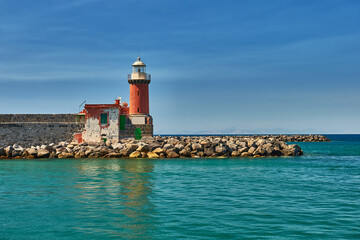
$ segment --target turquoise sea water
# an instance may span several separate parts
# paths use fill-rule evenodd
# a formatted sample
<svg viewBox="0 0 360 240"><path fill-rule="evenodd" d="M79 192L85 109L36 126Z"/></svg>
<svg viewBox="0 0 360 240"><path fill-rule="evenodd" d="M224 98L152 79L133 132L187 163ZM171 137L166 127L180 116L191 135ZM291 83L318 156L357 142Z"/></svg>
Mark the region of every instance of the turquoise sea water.
<svg viewBox="0 0 360 240"><path fill-rule="evenodd" d="M72 160L8 160L0 161L0 239L360 239L360 135L330 137L334 142L326 143L300 143L306 155L300 157L229 159L128 160L124 159L102 160L96 159Z"/></svg>

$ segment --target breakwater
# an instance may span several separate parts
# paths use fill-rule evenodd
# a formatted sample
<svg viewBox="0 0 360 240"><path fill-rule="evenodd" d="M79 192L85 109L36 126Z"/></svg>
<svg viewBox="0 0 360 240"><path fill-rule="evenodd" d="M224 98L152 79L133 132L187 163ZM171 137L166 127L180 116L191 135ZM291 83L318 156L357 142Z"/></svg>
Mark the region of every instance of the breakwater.
<svg viewBox="0 0 360 240"><path fill-rule="evenodd" d="M274 138L280 141L291 142L330 142L330 139L323 135L315 135L309 134L311 135L305 135L298 134L294 135L266 135L261 137L266 138Z"/></svg>
<svg viewBox="0 0 360 240"><path fill-rule="evenodd" d="M0 158L4 159L15 158L98 158L172 158L189 157L193 158L216 157L253 157L276 156L296 156L304 154L302 150L297 144L288 144L283 141L278 140L281 135L277 137L263 136L199 136L195 137L175 136L158 136L145 138L140 141L129 138L114 142L91 143L84 143L80 144L64 142L39 146L33 146L25 148L15 144L4 148L0 148Z"/></svg>

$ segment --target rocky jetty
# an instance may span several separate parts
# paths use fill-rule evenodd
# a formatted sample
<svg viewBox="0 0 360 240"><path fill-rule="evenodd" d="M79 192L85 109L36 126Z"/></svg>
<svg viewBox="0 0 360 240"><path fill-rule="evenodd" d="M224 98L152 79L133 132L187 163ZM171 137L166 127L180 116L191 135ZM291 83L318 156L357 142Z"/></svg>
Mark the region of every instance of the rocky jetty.
<svg viewBox="0 0 360 240"><path fill-rule="evenodd" d="M326 136L320 135L313 135L309 134L311 135L271 135L261 136L264 138L274 138L280 141L291 142L330 142L330 138L329 140Z"/></svg>
<svg viewBox="0 0 360 240"><path fill-rule="evenodd" d="M184 157L188 158L239 157L289 156L296 156L304 154L302 150L296 143L291 145L284 142L275 137L265 136L200 136L196 137L164 136L155 136L157 137L145 138L140 141L132 139L122 139L119 141L94 144L87 143L77 144L75 143L61 142L57 144L53 144L38 146L33 146L29 148L24 148L18 145L9 146L4 148L0 148L0 159L17 159L24 158L28 159L35 158L177 158Z"/></svg>

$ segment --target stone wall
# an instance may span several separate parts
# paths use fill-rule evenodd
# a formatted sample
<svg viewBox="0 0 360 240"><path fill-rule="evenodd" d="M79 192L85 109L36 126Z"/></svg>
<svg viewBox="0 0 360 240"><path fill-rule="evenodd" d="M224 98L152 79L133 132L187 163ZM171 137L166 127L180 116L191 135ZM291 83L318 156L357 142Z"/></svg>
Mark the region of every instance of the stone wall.
<svg viewBox="0 0 360 240"><path fill-rule="evenodd" d="M29 122L56 123L54 122L63 123L72 123L77 122L78 115L76 114L0 114L0 123L22 123Z"/></svg>
<svg viewBox="0 0 360 240"><path fill-rule="evenodd" d="M153 125L151 124L136 124L138 125L132 124L126 124L125 129L126 130L120 130L120 135L119 133L120 138L133 137L134 137L134 133L136 128L141 128L142 132L142 136L153 136Z"/></svg>
<svg viewBox="0 0 360 240"><path fill-rule="evenodd" d="M18 144L24 147L28 147L34 145L40 145L44 144L57 143L61 141L67 141L71 139L74 133L82 131L84 127L84 123L77 123L77 114L0 114L0 147L10 146L8 145Z"/></svg>

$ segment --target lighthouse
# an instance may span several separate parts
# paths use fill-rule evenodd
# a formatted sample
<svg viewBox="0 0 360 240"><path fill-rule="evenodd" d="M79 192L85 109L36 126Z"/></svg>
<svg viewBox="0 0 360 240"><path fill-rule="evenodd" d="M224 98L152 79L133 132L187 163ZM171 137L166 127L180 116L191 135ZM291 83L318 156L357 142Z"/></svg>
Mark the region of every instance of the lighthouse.
<svg viewBox="0 0 360 240"><path fill-rule="evenodd" d="M151 81L151 75L146 73L146 65L141 60L139 56L136 61L132 65L132 73L128 75L128 81L130 85L130 114L139 115L149 115L149 85Z"/></svg>
<svg viewBox="0 0 360 240"><path fill-rule="evenodd" d="M151 75L146 72L146 66L139 56L136 61L132 65L132 73L128 75L128 81L130 85L130 98L129 115L128 117L132 124L141 128L145 132L150 135L152 135L152 118L149 111L149 85L151 81Z"/></svg>
<svg viewBox="0 0 360 240"><path fill-rule="evenodd" d="M122 138L135 137L136 140L140 140L142 136L147 137L153 136L153 119L149 112L149 86L151 79L151 75L146 73L146 66L141 60L139 56L136 61L132 64L132 73L128 75L128 81L130 85L130 106L125 102L121 102L121 98L115 99L115 103L111 104L85 104L84 109L78 115L79 122L82 121L85 123L85 131L75 134L74 139L80 143L83 141L88 142L113 141L117 141Z"/></svg>

